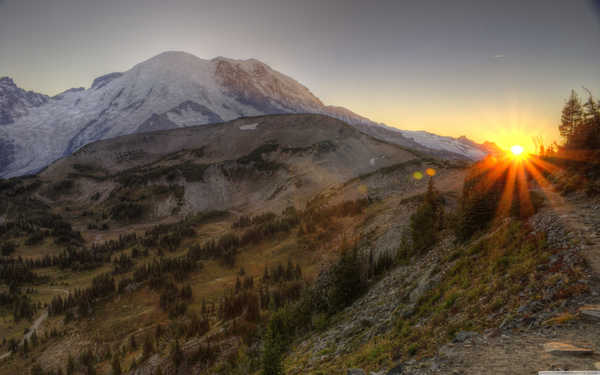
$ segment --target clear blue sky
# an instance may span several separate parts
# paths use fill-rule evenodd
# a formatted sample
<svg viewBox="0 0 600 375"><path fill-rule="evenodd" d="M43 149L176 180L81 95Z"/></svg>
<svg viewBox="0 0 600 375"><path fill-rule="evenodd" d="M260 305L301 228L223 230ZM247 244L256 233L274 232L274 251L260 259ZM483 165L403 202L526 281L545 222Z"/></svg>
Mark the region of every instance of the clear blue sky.
<svg viewBox="0 0 600 375"><path fill-rule="evenodd" d="M555 138L560 109L571 88L581 90L584 85L600 96L600 1L574 0L481 1L319 0L206 0L0 0L0 76L9 75L22 87L53 95L71 87L89 87L94 77L113 71L122 71L165 50L182 50L203 58L222 56L237 58L257 58L306 85L327 104L342 105L374 120L407 129L422 129L453 136L465 134L478 141L495 140L502 144L527 141L530 135L543 135L547 142Z"/></svg>

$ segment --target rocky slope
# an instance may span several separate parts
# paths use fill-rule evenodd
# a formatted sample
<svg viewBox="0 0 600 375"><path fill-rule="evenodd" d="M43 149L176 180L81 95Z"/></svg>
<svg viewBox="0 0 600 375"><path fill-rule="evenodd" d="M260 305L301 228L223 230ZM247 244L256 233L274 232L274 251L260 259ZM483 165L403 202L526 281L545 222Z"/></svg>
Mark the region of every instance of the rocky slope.
<svg viewBox="0 0 600 375"><path fill-rule="evenodd" d="M368 292L340 314L323 330L300 340L286 359L292 374L328 372L352 375L441 374L500 374L533 373L539 371L600 370L600 348L597 341L600 297L598 290L600 275L595 265L599 247L600 202L578 194L564 198L545 188L546 206L527 221L528 236L541 235L545 238L542 251L549 252L531 274L501 288L494 287L493 296L498 296L506 288L513 288L517 304L505 300L493 310L486 308L486 297L477 298L477 313L461 318L461 304L453 301L454 307L447 312L434 310L445 319L432 323L441 326L469 327L486 320L492 323L476 329L450 331L450 336L432 338L434 351L418 354L425 349L427 327L437 316L421 317L414 326L397 329L402 320L421 313L423 302L427 303L460 262L471 262L463 251L457 259L451 234L427 254L393 270L370 288ZM394 344L406 334L415 349L394 354ZM498 228L479 239L474 243L491 239L512 223L508 219ZM483 286L472 278L465 282L469 294L476 294ZM397 231L406 224L401 219L386 230ZM503 283L499 278L491 277L491 284ZM494 251L502 251L500 245L495 242ZM403 206L402 211L411 211L411 206ZM391 205L390 211L399 210ZM409 336L416 330L421 333Z"/></svg>
<svg viewBox="0 0 600 375"><path fill-rule="evenodd" d="M293 79L254 59L241 61L220 57L210 60L204 60L183 52L166 52L141 63L122 73L111 73L95 79L89 89L79 88L70 90L51 98L17 89L9 78L4 78L2 86L10 88L10 93L3 98L0 90L0 109L4 125L0 127L0 177L9 177L36 172L60 157L70 154L84 145L94 141L133 133L168 129L228 121L239 117L283 113L319 113L341 119L372 136L407 147L432 152L444 157L477 159L484 154L479 148L456 140L418 133L405 133L375 123L344 108L326 106L305 87Z"/></svg>
<svg viewBox="0 0 600 375"><path fill-rule="evenodd" d="M393 144L383 142L362 133L343 122L323 115L271 115L240 119L224 123L129 135L96 142L83 147L72 155L59 160L40 173L37 179L42 185L37 191L44 200L85 206L94 205L112 205L124 199L130 201L136 193L150 189L163 189L163 193L136 202L146 208L148 218L157 219L175 214L183 215L205 210L280 210L290 205L301 207L315 194L331 186L335 186L383 168L400 168L409 176L428 159ZM4 209L0 214L10 216L18 213L18 207ZM348 193L346 198L359 194L356 187Z"/></svg>
<svg viewBox="0 0 600 375"><path fill-rule="evenodd" d="M27 115L32 108L38 107L48 102L49 98L45 95L33 92L34 91L26 91L18 87L13 80L7 77L0 78L0 126L14 123L17 118Z"/></svg>

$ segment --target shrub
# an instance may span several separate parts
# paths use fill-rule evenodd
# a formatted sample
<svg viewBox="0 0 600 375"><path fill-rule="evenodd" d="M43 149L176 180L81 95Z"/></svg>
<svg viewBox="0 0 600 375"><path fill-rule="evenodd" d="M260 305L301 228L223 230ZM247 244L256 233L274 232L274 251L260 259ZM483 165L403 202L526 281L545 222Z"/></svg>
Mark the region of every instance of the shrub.
<svg viewBox="0 0 600 375"><path fill-rule="evenodd" d="M433 178L429 182L428 190L421 205L414 214L410 217L410 231L412 242L413 253L422 254L434 246L438 239L440 231L443 225L443 202L433 183Z"/></svg>
<svg viewBox="0 0 600 375"><path fill-rule="evenodd" d="M143 206L139 204L130 202L124 202L118 204L111 209L110 214L111 218L114 220L123 222L127 221L131 221L139 219L143 216L145 210Z"/></svg>
<svg viewBox="0 0 600 375"><path fill-rule="evenodd" d="M15 251L17 246L16 245L15 243L11 241L8 241L1 245L0 251L3 256L10 256Z"/></svg>

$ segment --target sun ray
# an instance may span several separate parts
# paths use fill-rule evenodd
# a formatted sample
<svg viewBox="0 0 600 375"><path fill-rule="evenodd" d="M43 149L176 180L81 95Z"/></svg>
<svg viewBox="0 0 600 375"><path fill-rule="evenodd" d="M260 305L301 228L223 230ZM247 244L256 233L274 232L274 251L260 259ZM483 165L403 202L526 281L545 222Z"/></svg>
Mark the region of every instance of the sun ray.
<svg viewBox="0 0 600 375"><path fill-rule="evenodd" d="M533 164L537 167L542 169L550 173L554 173L560 170L560 168L553 164L545 161L538 157L534 156L532 156L526 161Z"/></svg>
<svg viewBox="0 0 600 375"><path fill-rule="evenodd" d="M529 191L529 187L528 178L526 174L525 163L518 163L517 167L517 177L520 208L519 206L520 216L527 217L534 213L534 208L531 200L531 196Z"/></svg>
<svg viewBox="0 0 600 375"><path fill-rule="evenodd" d="M506 181L502 195L500 199L496 213L496 218L502 218L508 216L512 205L515 187L516 177L516 163L510 163L507 176Z"/></svg>
<svg viewBox="0 0 600 375"><path fill-rule="evenodd" d="M507 163L495 161L488 166L486 164L486 168L485 172L477 173L470 178L475 178L481 176L485 173L485 175L481 179L473 188L477 191L481 191L486 192L490 190L494 185L502 176L510 165Z"/></svg>

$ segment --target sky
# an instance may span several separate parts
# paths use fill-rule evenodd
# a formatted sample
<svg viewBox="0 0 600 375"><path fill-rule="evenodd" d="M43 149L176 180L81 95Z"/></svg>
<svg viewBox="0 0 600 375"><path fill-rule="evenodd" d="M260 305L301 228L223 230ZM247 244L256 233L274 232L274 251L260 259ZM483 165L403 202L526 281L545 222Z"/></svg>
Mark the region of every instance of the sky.
<svg viewBox="0 0 600 375"><path fill-rule="evenodd" d="M256 58L305 85L326 104L344 106L375 121L404 129L423 130L450 136L465 135L476 141L495 141L504 148L519 143L531 148L531 136L542 136L546 144L558 139L557 127L562 107L572 88L584 95L584 86L600 97L600 0L549 1L545 0L493 1L306 0L0 0L0 76L11 76L20 87L52 95L73 87L89 87L94 78L110 72L127 70L136 64L167 50L185 51L206 59L221 56L239 59Z"/></svg>

